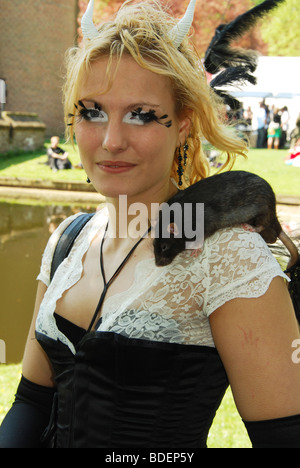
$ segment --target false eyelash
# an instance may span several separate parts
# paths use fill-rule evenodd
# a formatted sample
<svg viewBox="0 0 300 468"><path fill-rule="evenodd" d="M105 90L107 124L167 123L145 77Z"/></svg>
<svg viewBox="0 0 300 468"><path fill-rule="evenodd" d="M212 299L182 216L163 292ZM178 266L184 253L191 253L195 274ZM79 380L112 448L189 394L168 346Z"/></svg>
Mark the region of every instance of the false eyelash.
<svg viewBox="0 0 300 468"><path fill-rule="evenodd" d="M82 101L80 100L79 99L78 103L80 107L81 107L83 108L79 111L82 112L85 110L89 111L91 109L89 108L88 110ZM94 109L97 109L95 110L101 111L102 109L100 105L95 102L93 103L94 105ZM78 109L78 105L77 107L76 104L74 104L76 108L77 109Z"/></svg>
<svg viewBox="0 0 300 468"><path fill-rule="evenodd" d="M131 112L133 113L132 114L132 118L138 116L140 120L144 122L146 124L154 121L158 123L167 127L168 128L172 126L172 119L167 122L160 122L168 117L167 113L159 118L158 118L156 114L155 115L155 110L150 110L147 112L142 112L142 108L141 107Z"/></svg>
<svg viewBox="0 0 300 468"><path fill-rule="evenodd" d="M73 118L77 115L70 113L68 114L68 118L71 118L73 120ZM67 126L73 126L73 122L74 123L72 120L72 122L67 124ZM75 106L76 110L78 110L78 106L74 103L74 108ZM83 103L82 104L84 107Z"/></svg>
<svg viewBox="0 0 300 468"><path fill-rule="evenodd" d="M82 117L87 116L88 112L90 112L91 109L87 109L83 102L80 99L77 106L74 102L74 106L78 111L78 104L82 109L79 110L79 115L69 113L68 116L70 118L78 117L79 119ZM103 109L96 103L94 103L94 109L100 111ZM67 126L72 126L73 124L73 122L69 123L68 122Z"/></svg>
<svg viewBox="0 0 300 468"><path fill-rule="evenodd" d="M80 99L78 102L78 103L80 106L81 107L85 109L87 109L84 104Z"/></svg>

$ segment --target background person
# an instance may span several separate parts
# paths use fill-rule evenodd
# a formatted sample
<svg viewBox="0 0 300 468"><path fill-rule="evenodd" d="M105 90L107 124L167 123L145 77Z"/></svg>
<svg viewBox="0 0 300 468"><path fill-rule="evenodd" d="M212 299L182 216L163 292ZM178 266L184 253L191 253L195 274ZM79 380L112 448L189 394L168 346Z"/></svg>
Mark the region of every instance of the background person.
<svg viewBox="0 0 300 468"><path fill-rule="evenodd" d="M51 168L54 171L68 169L72 169L72 165L71 162L68 157L68 152L64 151L61 147L59 147L60 138L57 136L52 136L50 142L51 140L51 146L48 150L47 152L48 156L48 164Z"/></svg>
<svg viewBox="0 0 300 468"><path fill-rule="evenodd" d="M257 112L256 117L257 123L256 121L257 133L257 139L256 148L264 148L265 138L265 129L266 121L267 117L265 107L263 102L259 103L259 108Z"/></svg>
<svg viewBox="0 0 300 468"><path fill-rule="evenodd" d="M279 149L281 133L281 116L278 110L278 109L275 108L273 112L271 120L268 127L268 136L267 134L268 149L272 149L274 147L275 150Z"/></svg>

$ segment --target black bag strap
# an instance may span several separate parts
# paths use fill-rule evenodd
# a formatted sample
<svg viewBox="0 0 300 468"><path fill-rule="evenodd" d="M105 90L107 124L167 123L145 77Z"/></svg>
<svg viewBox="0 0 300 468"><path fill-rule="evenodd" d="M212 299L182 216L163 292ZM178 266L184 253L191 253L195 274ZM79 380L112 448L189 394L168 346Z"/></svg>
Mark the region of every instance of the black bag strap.
<svg viewBox="0 0 300 468"><path fill-rule="evenodd" d="M84 213L73 220L67 227L59 239L54 252L52 260L50 276L50 282L53 277L56 270L60 264L69 254L76 239L80 232L87 223L92 217L95 213Z"/></svg>

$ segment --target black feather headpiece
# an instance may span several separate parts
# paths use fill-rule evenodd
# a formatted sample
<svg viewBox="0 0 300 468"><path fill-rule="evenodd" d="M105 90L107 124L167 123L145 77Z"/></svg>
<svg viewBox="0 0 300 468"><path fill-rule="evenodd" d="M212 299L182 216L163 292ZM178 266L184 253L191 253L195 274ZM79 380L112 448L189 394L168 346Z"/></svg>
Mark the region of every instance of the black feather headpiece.
<svg viewBox="0 0 300 468"><path fill-rule="evenodd" d="M217 89L218 87L241 84L242 85L247 81L252 84L256 84L257 80L252 74L247 71L247 67L241 65L236 67L232 66L224 70L220 73L216 75L210 83L210 85L214 90L232 110L238 110L240 107L240 102L232 96L226 91Z"/></svg>
<svg viewBox="0 0 300 468"><path fill-rule="evenodd" d="M222 24L217 27L214 35L206 51L204 59L204 68L208 73L215 74L221 72L216 78L211 81L210 85L225 101L231 107L237 108L238 101L225 91L221 91L215 88L226 85L240 84L246 81L255 84L256 80L252 73L256 70L258 55L256 51L230 47L231 43L243 35L248 30L254 26L258 20L262 18L286 0L265 0L264 2L254 7L227 24Z"/></svg>

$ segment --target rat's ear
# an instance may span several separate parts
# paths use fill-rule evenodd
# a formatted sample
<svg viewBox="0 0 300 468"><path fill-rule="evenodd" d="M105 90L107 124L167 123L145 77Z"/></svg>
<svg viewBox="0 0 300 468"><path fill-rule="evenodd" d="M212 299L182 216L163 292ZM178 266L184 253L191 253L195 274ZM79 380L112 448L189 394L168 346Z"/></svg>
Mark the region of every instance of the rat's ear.
<svg viewBox="0 0 300 468"><path fill-rule="evenodd" d="M170 234L174 236L178 235L179 231L177 226L176 223L170 223L167 228L167 230Z"/></svg>

